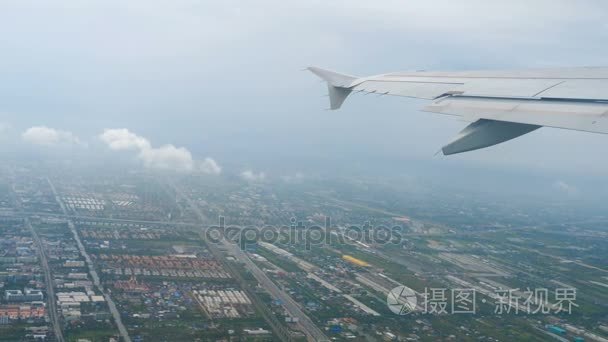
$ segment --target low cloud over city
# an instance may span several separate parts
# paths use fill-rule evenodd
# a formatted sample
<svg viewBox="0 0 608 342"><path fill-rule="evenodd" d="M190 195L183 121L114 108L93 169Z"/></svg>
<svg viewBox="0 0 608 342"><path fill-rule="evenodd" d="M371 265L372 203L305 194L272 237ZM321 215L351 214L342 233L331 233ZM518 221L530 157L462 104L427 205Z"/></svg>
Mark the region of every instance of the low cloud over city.
<svg viewBox="0 0 608 342"><path fill-rule="evenodd" d="M255 182L259 182L265 180L266 176L267 175L263 172L259 172L257 173L252 170L247 170L243 171L240 175L242 179L249 181Z"/></svg>
<svg viewBox="0 0 608 342"><path fill-rule="evenodd" d="M106 129L99 135L99 139L107 145L111 150L120 151L136 151L135 157L147 168L163 170L170 170L182 172L200 172L210 174L217 174L221 173L221 168L217 162L212 158L208 157L201 161L196 161L193 157L191 152L186 147L177 147L171 144L166 144L159 147L153 147L149 140L130 131L127 129L124 128L120 129Z"/></svg>
<svg viewBox="0 0 608 342"><path fill-rule="evenodd" d="M23 140L28 143L36 145L50 146L61 145L83 145L79 138L72 133L72 132L60 130L43 126L34 126L25 130L21 135ZM0 127L0 133L1 131L3 127Z"/></svg>

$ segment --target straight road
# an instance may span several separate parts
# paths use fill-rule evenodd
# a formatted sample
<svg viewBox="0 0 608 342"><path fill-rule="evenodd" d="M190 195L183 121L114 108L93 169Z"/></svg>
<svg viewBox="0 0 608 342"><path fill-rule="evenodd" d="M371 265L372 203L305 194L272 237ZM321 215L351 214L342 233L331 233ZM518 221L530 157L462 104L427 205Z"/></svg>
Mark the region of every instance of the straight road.
<svg viewBox="0 0 608 342"><path fill-rule="evenodd" d="M297 302L290 297L287 293L282 290L253 262L237 244L227 242L224 238L224 247L240 261L244 263L247 269L251 271L253 275L263 288L265 288L271 295L273 297L281 300L285 309L289 312L290 316L299 318L299 324L307 336L309 341L330 341L324 334L301 309Z"/></svg>
<svg viewBox="0 0 608 342"><path fill-rule="evenodd" d="M238 245L221 238L219 244L238 260L244 263L245 267L252 273L260 285L268 291L273 297L282 301L285 308L291 317L295 317L299 318L298 325L307 337L307 340L313 342L330 341L324 334L301 309L297 303L286 293L282 290L246 255L244 251L240 249ZM187 201L188 205L196 214L202 222L205 222L205 218L199 207L177 187L173 186L174 189L180 196ZM208 242L209 245L215 242Z"/></svg>
<svg viewBox="0 0 608 342"><path fill-rule="evenodd" d="M84 257L94 284L103 295L107 303L122 338L126 342L132 342L126 328L122 322L121 317L113 300L106 292L100 282L100 279L96 271L92 261L80 239L75 227L71 219L68 219L68 226L72 233L81 254ZM67 210L63 202L60 198L53 184L47 176L46 180L51 188L57 202L60 206L65 216L67 216Z"/></svg>
<svg viewBox="0 0 608 342"><path fill-rule="evenodd" d="M42 265L47 293L47 299L48 305L47 310L56 339L60 342L65 342L62 329L59 320L56 302L55 290L53 280L48 262L47 256L41 240L31 224L30 220L28 216L23 216L24 222L26 227L30 232L34 241L36 244L41 265ZM12 186L11 192L14 204L17 210L20 214L24 213L20 199Z"/></svg>
<svg viewBox="0 0 608 342"><path fill-rule="evenodd" d="M116 223L128 223L141 224L160 225L164 225L186 227L194 228L195 227L200 228L200 225L193 223L170 221L156 221L142 220L124 219L101 217L93 216L75 215L52 213L47 212L25 211L21 211L19 212L9 212L12 214L22 216L40 216L58 218L62 218L80 220L87 220L103 222Z"/></svg>
<svg viewBox="0 0 608 342"><path fill-rule="evenodd" d="M59 319L58 315L54 285L45 250L41 240L31 224L29 218L25 218L24 221L26 226L30 231L37 246L39 255L44 273L47 292L48 312L57 341L61 342L65 341Z"/></svg>

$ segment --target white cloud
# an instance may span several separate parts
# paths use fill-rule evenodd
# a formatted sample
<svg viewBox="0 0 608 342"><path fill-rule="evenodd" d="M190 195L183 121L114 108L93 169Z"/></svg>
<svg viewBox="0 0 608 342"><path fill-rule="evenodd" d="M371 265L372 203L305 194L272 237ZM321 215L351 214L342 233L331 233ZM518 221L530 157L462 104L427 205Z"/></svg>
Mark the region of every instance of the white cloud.
<svg viewBox="0 0 608 342"><path fill-rule="evenodd" d="M201 172L208 174L220 174L222 169L219 165L214 159L207 157L200 163L199 168Z"/></svg>
<svg viewBox="0 0 608 342"><path fill-rule="evenodd" d="M187 171L193 171L194 162L191 153L186 148L180 147L179 148L169 144L162 146L159 148L150 148L150 147L141 149L138 158L142 160L145 167L164 170Z"/></svg>
<svg viewBox="0 0 608 342"><path fill-rule="evenodd" d="M106 144L110 149L118 151L125 150L132 150L138 152L137 157L143 164L147 168L163 170L170 170L182 172L187 172L198 171L209 174L221 174L221 168L216 161L211 158L206 158L201 162L197 164L189 150L183 147L177 147L171 144L167 144L157 148L153 147L149 140L130 131L127 129L124 128L120 129L105 129L99 136L100 140Z"/></svg>
<svg viewBox="0 0 608 342"><path fill-rule="evenodd" d="M554 188L555 188L561 192L569 196L576 196L580 194L580 192L578 188L561 180L558 180L553 184Z"/></svg>
<svg viewBox="0 0 608 342"><path fill-rule="evenodd" d="M49 146L58 145L80 145L82 144L78 138L72 133L68 131L64 131L44 126L35 126L29 128L22 133L22 139L27 142L32 144Z"/></svg>
<svg viewBox="0 0 608 342"><path fill-rule="evenodd" d="M151 147L150 142L146 139L131 132L127 129L105 129L103 133L99 137L103 142L107 144L110 149L117 150L138 150L147 149Z"/></svg>
<svg viewBox="0 0 608 342"><path fill-rule="evenodd" d="M246 170L241 173L241 178L242 178L248 181L258 182L259 181L263 181L266 177L264 172L260 172L256 174L256 173L251 170Z"/></svg>

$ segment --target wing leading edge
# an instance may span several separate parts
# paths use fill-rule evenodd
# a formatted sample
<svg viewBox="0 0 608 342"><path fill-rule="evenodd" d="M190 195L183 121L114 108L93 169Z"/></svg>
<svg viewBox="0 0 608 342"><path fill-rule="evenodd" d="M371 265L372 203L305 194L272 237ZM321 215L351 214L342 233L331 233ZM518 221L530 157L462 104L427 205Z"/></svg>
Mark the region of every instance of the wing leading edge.
<svg viewBox="0 0 608 342"><path fill-rule="evenodd" d="M451 142L441 149L445 155L469 151L494 145L520 136L543 126L608 134L608 68L573 68L512 71L428 72L394 73L360 78L310 66L309 70L328 83L331 110L339 109L351 92L361 92L427 99L434 101L423 111L459 116L471 123Z"/></svg>

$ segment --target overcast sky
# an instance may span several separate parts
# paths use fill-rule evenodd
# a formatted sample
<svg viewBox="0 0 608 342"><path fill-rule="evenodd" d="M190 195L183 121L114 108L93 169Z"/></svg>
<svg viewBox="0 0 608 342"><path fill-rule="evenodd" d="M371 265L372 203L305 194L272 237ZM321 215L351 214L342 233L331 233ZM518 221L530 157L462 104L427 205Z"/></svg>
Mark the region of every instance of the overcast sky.
<svg viewBox="0 0 608 342"><path fill-rule="evenodd" d="M523 0L499 1L468 0L380 1L265 0L257 1L137 1L53 1L5 0L0 2L0 123L3 146L50 152L53 148L132 155L144 165L206 171L217 175L224 164L243 169L245 175L259 177L281 164L335 161L348 165L376 163L379 168L395 166L390 161L428 161L441 168L470 164L483 168L511 167L545 173L559 185L563 172L592 177L608 173L606 154L608 136L545 128L496 147L449 157L434 157L435 152L467 124L447 117L418 112L425 101L373 96L351 96L340 111L327 112L326 87L302 68L314 65L362 76L400 70L448 70L606 65L608 33L608 1ZM113 145L102 138L106 129L121 129L110 133L112 139L128 139ZM135 142L128 148L112 148ZM288 170L306 169L292 165Z"/></svg>

